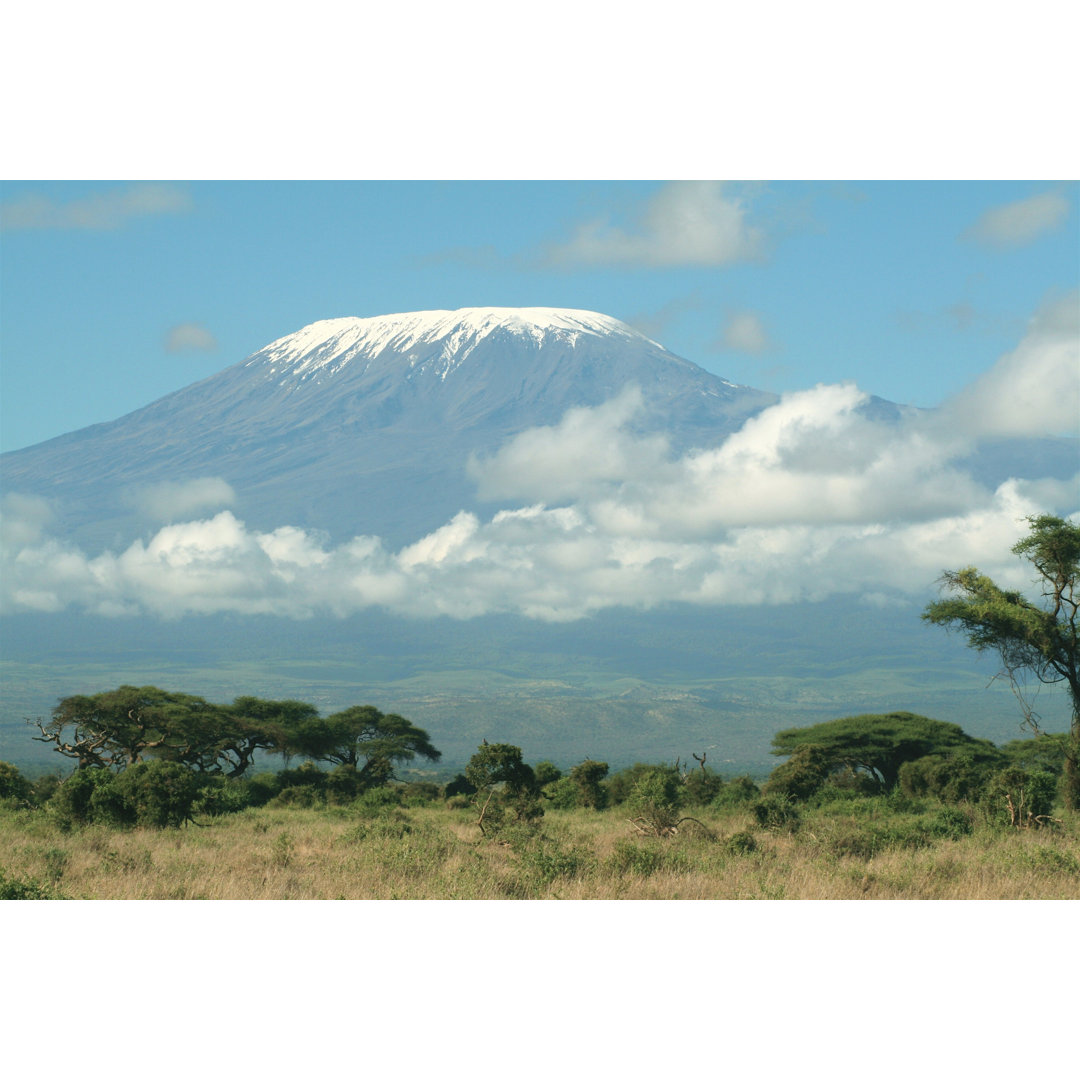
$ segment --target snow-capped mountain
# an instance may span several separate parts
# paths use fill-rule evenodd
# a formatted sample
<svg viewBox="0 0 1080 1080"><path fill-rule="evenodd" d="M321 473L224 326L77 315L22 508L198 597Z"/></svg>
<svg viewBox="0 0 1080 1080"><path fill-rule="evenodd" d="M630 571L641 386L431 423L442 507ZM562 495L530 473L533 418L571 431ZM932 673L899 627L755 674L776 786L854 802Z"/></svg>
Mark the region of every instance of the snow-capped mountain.
<svg viewBox="0 0 1080 1080"><path fill-rule="evenodd" d="M635 429L664 432L676 449L717 443L775 396L713 376L612 317L588 311L551 308L468 308L319 321L272 342L234 366L129 414L4 456L5 489L48 497L57 509L57 529L80 542L114 544L142 534L150 524L140 518L137 493L153 485L209 476L224 479L236 493L236 513L254 527L273 528L285 523L322 529L339 538L373 532L392 542L407 542L478 502L465 468L470 454L493 452L506 439L527 428L556 423L570 407L601 405L632 383L640 387L645 405Z"/></svg>

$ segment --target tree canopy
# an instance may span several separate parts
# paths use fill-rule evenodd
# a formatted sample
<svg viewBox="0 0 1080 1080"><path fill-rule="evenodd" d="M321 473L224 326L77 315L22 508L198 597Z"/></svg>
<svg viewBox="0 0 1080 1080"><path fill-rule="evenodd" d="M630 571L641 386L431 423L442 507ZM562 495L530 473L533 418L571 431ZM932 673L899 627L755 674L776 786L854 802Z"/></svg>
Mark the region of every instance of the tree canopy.
<svg viewBox="0 0 1080 1080"><path fill-rule="evenodd" d="M1080 601L1080 525L1047 514L1028 518L1030 533L1014 545L1011 552L1026 559L1035 570L1043 601L1041 605L1028 600L1021 592L1003 589L973 566L942 574L942 590L950 595L927 606L922 615L924 621L966 634L969 645L979 652L996 651L1001 658L1002 670L1023 704L1022 687L1028 674L1044 684L1066 683L1072 700L1071 738L1065 761L1065 804L1073 809L1080 807ZM1025 714L1038 733L1037 719L1026 704Z"/></svg>
<svg viewBox="0 0 1080 1080"><path fill-rule="evenodd" d="M171 761L197 771L239 777L249 769L257 751L285 756L296 754L358 769L362 787L375 786L393 777L393 765L420 756L436 762L441 756L425 732L397 714L384 714L370 705L354 706L323 719L312 705L294 700L275 701L246 696L236 698L231 705L211 703L200 697L149 687L126 686L93 695L77 695L61 700L48 724L38 721L39 741L52 742L59 753L76 760L79 769L90 767L125 769L151 758Z"/></svg>
<svg viewBox="0 0 1080 1080"><path fill-rule="evenodd" d="M788 729L778 732L773 739L773 754L788 756L805 747L815 747L812 757L818 766L832 770L846 768L866 770L889 790L897 785L900 765L927 755L980 744L956 725L905 712L894 712L886 714L866 714L820 723L809 727Z"/></svg>
<svg viewBox="0 0 1080 1080"><path fill-rule="evenodd" d="M315 717L300 725L287 741L289 750L311 758L357 769L362 786L374 786L392 778L394 764L413 760L418 756L434 762L441 758L441 753L433 746L427 732L396 713L386 714L370 705L354 706L325 718Z"/></svg>

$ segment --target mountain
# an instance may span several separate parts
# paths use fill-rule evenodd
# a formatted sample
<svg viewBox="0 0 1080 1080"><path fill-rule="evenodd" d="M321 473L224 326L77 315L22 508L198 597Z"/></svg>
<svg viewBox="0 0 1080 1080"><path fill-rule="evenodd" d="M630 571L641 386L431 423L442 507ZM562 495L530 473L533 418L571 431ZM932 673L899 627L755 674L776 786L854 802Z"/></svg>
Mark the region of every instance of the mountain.
<svg viewBox="0 0 1080 1080"><path fill-rule="evenodd" d="M396 544L412 541L478 501L464 468L471 454L489 452L523 429L556 423L570 407L601 405L629 384L639 385L645 404L636 431L665 433L675 450L718 443L752 414L777 400L774 395L728 382L677 356L617 319L593 312L550 308L471 308L319 321L266 345L244 361L129 414L3 456L6 489L50 498L57 510L56 530L83 544L112 544L139 534L153 524L139 517L138 492L149 485L210 476L223 478L237 494L236 512L254 529L288 524L322 529L339 541L361 533L375 533Z"/></svg>
<svg viewBox="0 0 1080 1080"><path fill-rule="evenodd" d="M24 717L47 715L60 696L149 683L227 701L242 693L311 701L327 711L367 701L424 725L449 762L463 762L484 736L521 745L530 759L670 760L704 748L726 771L769 767L768 740L775 730L849 713L908 710L960 723L972 733L1001 740L1016 735L1016 707L1006 687L987 693L988 672L958 640L924 631L915 601L866 603L852 595L814 602L665 603L639 611L630 592L626 602L576 622L551 624L504 613L462 618L410 618L383 610L377 598L338 617L211 615L170 619L51 605L47 596L0 620L0 759L49 761L51 752L28 738ZM778 398L711 374L612 317L586 311L546 308L472 308L319 321L271 343L239 363L118 419L2 456L4 491L47 498L55 513L47 533L87 554L71 559L88 581L111 571L86 561L107 548L118 555L171 519L160 496L198 479L236 496L230 507L251 531L296 526L327 535L329 547L363 534L382 537L389 552L416 542L466 509L488 517L510 505L483 503L467 467L529 429L558 424L574 407L599 406L635 385L643 403L625 425L633 434L664 436L673 454L717 445ZM1076 440L1012 439L981 446L965 467L992 491L1007 477L1070 477L1076 468ZM62 589L78 594L61 548L35 547L30 561L55 562ZM908 414L900 406L872 397L857 411L887 424ZM212 515L222 504L173 500L173 520ZM670 556L660 548L643 564L663 575ZM328 563L327 592L341 588L336 563ZM860 447L835 448L853 470ZM560 572L580 555L568 549L558 552ZM145 552L134 574L152 571L154 554ZM826 431L809 452L834 449ZM819 571L811 551L805 578ZM1059 703L1043 717L1065 716Z"/></svg>

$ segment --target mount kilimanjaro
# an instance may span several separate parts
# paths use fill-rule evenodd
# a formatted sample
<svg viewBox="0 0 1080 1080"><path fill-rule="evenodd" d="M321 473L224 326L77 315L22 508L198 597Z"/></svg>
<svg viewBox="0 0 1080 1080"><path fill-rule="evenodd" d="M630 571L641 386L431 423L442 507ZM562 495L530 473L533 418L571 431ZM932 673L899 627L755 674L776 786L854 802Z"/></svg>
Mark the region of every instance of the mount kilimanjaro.
<svg viewBox="0 0 1080 1080"><path fill-rule="evenodd" d="M1007 692L986 698L982 674L971 674L964 646L923 634L917 620L841 598L813 605L694 607L647 611L613 607L579 623L551 626L497 613L460 621L396 617L374 605L337 620L226 615L167 620L36 608L3 619L7 691L0 717L0 759L23 753L25 717L47 713L60 695L105 690L123 683L152 683L226 701L241 693L310 700L329 710L367 699L421 723L450 760L466 760L482 736L520 743L530 755L639 759L721 745L740 768L766 763L769 730L848 712L901 708L964 722L971 707L987 713L985 735L1011 732L1015 709ZM166 506L159 493L208 482L252 531L298 526L341 546L356 536L380 537L391 551L425 537L464 510L490 516L468 466L530 429L559 424L570 409L600 406L636 385L642 405L624 425L633 436L662 436L672 455L716 447L779 399L713 375L614 318L592 312L551 308L470 308L319 321L268 344L245 360L120 418L3 455L4 491L47 499L54 514L48 534L73 550L120 552L172 522L192 520L220 508L222 500ZM991 488L1010 476L1072 476L1076 452L1073 440L1014 439L981 447L966 468ZM909 410L872 397L856 408L866 418L890 425ZM41 549L52 560L63 546Z"/></svg>
<svg viewBox="0 0 1080 1080"><path fill-rule="evenodd" d="M675 450L716 444L776 397L714 376L612 317L586 311L548 308L468 308L320 321L272 342L236 365L109 423L101 423L3 456L6 489L47 497L58 511L57 530L81 544L120 544L155 524L139 517L137 492L152 485L211 476L225 480L237 495L237 511L251 527L272 528L285 523L323 530L336 540L374 532L393 544L411 541L463 509L477 509L477 496L464 468L472 454L489 452L523 429L556 423L571 407L600 405L631 383L640 387L645 407L633 431L665 433Z"/></svg>

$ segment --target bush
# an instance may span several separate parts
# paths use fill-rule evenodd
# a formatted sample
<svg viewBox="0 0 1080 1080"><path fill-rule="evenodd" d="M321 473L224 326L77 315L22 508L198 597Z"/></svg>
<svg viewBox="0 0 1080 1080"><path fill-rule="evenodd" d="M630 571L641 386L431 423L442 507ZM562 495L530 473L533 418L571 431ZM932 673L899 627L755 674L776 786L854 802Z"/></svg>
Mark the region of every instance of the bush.
<svg viewBox="0 0 1080 1080"><path fill-rule="evenodd" d="M477 789L464 775L459 773L444 787L443 794L446 799L450 799L456 796L470 796L475 794Z"/></svg>
<svg viewBox="0 0 1080 1080"><path fill-rule="evenodd" d="M115 775L108 770L101 768L90 767L76 770L60 783L49 803L49 809L62 831L66 831L77 825L84 825L92 820L91 800L96 790L110 786Z"/></svg>
<svg viewBox="0 0 1080 1080"><path fill-rule="evenodd" d="M638 779L627 801L627 805L637 821L648 831L657 835L668 835L674 831L680 817L679 811L684 795L684 786L679 773L672 766L656 766Z"/></svg>
<svg viewBox="0 0 1080 1080"><path fill-rule="evenodd" d="M0 799L9 799L19 804L30 805L32 794L32 785L26 778L22 776L17 767L5 761L0 761Z"/></svg>
<svg viewBox="0 0 1080 1080"><path fill-rule="evenodd" d="M579 785L571 777L567 776L545 786L542 793L551 803L553 808L561 810L571 810L580 807L581 790Z"/></svg>
<svg viewBox="0 0 1080 1080"><path fill-rule="evenodd" d="M992 774L1001 767L1003 756L992 748L964 748L951 753L929 755L904 763L899 770L899 788L907 796L930 795L949 803L978 799Z"/></svg>
<svg viewBox="0 0 1080 1080"><path fill-rule="evenodd" d="M788 760L774 769L764 787L763 792L766 796L786 797L791 800L805 801L817 792L825 784L833 767L832 757L825 749L814 744L806 744L795 749Z"/></svg>
<svg viewBox="0 0 1080 1080"><path fill-rule="evenodd" d="M685 793L685 804L692 806L704 806L712 804L724 785L722 777L718 774L709 770L698 768L688 773L684 781Z"/></svg>
<svg viewBox="0 0 1080 1080"><path fill-rule="evenodd" d="M541 787L557 782L562 778L562 772L551 761L541 761L535 766L534 770L536 781Z"/></svg>
<svg viewBox="0 0 1080 1080"><path fill-rule="evenodd" d="M745 855L750 854L757 850L758 844L752 833L746 830L742 830L733 834L724 841L724 849L726 853L733 855Z"/></svg>
<svg viewBox="0 0 1080 1080"><path fill-rule="evenodd" d="M63 897L55 893L52 888L33 879L12 879L7 877L4 872L0 869L0 901L9 900L48 900L63 899Z"/></svg>
<svg viewBox="0 0 1080 1080"><path fill-rule="evenodd" d="M242 779L231 779L217 774L199 779L199 788L192 805L192 813L210 816L220 816L242 811L253 805L250 784Z"/></svg>
<svg viewBox="0 0 1080 1080"><path fill-rule="evenodd" d="M603 809L607 801L607 793L600 783L608 775L609 767L607 763L586 759L571 769L570 778L579 788L579 806Z"/></svg>
<svg viewBox="0 0 1080 1080"><path fill-rule="evenodd" d="M761 794L759 786L747 775L741 775L728 782L724 783L718 790L711 803L712 808L721 809L743 806L756 800Z"/></svg>
<svg viewBox="0 0 1080 1080"><path fill-rule="evenodd" d="M763 828L796 832L801 822L801 814L793 800L782 794L766 794L763 798L751 804L750 809L758 825Z"/></svg>
<svg viewBox="0 0 1080 1080"><path fill-rule="evenodd" d="M1030 828L1046 824L1053 806L1058 779L1051 773L1039 770L1030 771L1011 766L993 776L986 788L981 805L988 821L997 827Z"/></svg>
<svg viewBox="0 0 1080 1080"><path fill-rule="evenodd" d="M282 785L278 776L270 772L263 772L252 777L241 781L246 787L250 806L259 807L265 805L281 791Z"/></svg>
<svg viewBox="0 0 1080 1080"><path fill-rule="evenodd" d="M112 785L95 793L91 801L93 806L99 795L105 796L106 814L114 814L124 823L131 821L140 826L159 827L177 827L190 820L194 802L199 793L198 777L188 768L176 762L154 760L132 765L117 775Z"/></svg>

